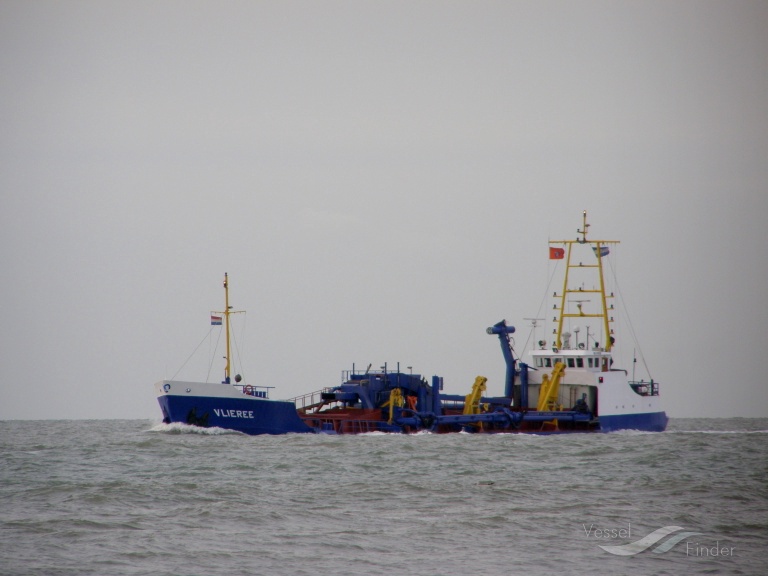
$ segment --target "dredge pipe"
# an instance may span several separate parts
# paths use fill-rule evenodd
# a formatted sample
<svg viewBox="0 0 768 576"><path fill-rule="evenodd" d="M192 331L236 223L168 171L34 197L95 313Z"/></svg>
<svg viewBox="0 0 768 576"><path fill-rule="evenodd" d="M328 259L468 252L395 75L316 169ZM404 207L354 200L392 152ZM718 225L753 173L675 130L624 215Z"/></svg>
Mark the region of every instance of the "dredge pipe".
<svg viewBox="0 0 768 576"><path fill-rule="evenodd" d="M505 319L486 329L487 334L492 335L497 335L499 339L506 366L505 389L505 396L508 398L513 398L513 394L516 362L513 355L509 334L516 332L514 326L507 326Z"/></svg>

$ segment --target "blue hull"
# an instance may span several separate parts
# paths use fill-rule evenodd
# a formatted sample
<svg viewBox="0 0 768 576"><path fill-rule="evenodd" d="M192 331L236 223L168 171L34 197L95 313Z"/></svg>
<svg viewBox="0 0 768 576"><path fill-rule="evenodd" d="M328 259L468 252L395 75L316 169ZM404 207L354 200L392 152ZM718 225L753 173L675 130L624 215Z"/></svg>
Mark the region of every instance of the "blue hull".
<svg viewBox="0 0 768 576"><path fill-rule="evenodd" d="M252 435L265 434L310 433L315 431L304 423L298 415L294 403L289 401L240 399L191 396L164 395L158 398L165 423L183 423L206 427L217 427L234 430Z"/></svg>
<svg viewBox="0 0 768 576"><path fill-rule="evenodd" d="M605 432L610 432L622 430L635 430L653 432L663 432L666 428L668 422L668 418L665 412L656 412L652 413L630 414L621 415L605 416L599 416L600 431Z"/></svg>

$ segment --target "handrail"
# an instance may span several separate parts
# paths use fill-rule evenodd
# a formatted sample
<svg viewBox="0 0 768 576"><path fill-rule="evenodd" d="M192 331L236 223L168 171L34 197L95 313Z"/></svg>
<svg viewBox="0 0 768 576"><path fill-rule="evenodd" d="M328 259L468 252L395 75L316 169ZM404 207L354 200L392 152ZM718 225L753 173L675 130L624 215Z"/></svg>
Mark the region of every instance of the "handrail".
<svg viewBox="0 0 768 576"><path fill-rule="evenodd" d="M245 384L235 384L234 386L240 389L243 394L260 398L265 399L269 399L269 390L274 389L274 386L265 386Z"/></svg>
<svg viewBox="0 0 768 576"><path fill-rule="evenodd" d="M297 409L304 409L322 403L322 393L331 391L331 389L327 387L322 389L299 396L295 397L290 400L295 404Z"/></svg>

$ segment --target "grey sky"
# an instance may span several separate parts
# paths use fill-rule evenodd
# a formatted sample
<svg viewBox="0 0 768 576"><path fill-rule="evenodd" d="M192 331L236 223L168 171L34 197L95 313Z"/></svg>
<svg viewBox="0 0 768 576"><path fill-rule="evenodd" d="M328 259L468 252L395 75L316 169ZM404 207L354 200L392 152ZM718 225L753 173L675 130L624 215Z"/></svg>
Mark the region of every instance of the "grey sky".
<svg viewBox="0 0 768 576"><path fill-rule="evenodd" d="M516 348L520 353L528 334L523 319L539 314L549 274L547 239L575 237L583 209L589 210L593 236L621 240L615 262L633 326L671 416L768 416L768 379L759 353L767 336L768 218L768 2L412 2L34 2L6 0L0 6L0 212L3 329L0 345L0 418L160 418L151 384L175 373L208 331L209 311L222 308L222 273L230 273L232 305L248 310L242 369L251 383L277 386L274 397L285 398L336 384L344 367L401 363L419 373L444 375L448 392L467 394L477 374L489 377L489 393L502 393L504 366L498 344L484 329L502 318L517 326ZM178 377L204 379L209 365L207 340L201 360L193 359ZM214 360L211 380L221 378L222 360Z"/></svg>

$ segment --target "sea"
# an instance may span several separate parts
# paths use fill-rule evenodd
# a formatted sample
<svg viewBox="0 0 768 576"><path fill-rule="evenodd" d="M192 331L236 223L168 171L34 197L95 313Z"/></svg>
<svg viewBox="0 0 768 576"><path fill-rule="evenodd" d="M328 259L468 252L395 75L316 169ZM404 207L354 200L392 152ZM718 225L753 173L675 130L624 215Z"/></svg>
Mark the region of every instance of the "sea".
<svg viewBox="0 0 768 576"><path fill-rule="evenodd" d="M471 575L553 574L758 575L768 574L768 419L671 419L667 432L559 435L395 434L248 436L219 429L204 429L139 420L49 421L0 421L0 574L7 575Z"/></svg>

